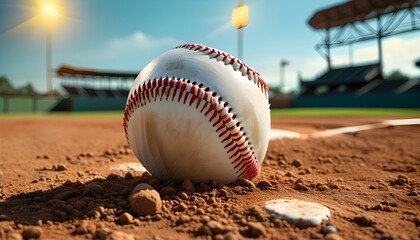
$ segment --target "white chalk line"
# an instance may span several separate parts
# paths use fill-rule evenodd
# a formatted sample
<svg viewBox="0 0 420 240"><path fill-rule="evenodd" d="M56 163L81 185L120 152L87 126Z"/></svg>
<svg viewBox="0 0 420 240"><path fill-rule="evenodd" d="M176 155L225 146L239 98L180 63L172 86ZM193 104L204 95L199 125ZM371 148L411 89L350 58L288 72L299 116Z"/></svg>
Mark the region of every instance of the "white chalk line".
<svg viewBox="0 0 420 240"><path fill-rule="evenodd" d="M386 120L376 123L363 125L355 126L344 127L326 130L310 134L305 134L289 131L277 129L272 129L270 133L270 140L276 140L286 138L299 138L303 139L307 138L326 137L342 134L350 134L355 133L361 131L376 129L389 127L394 126L418 125L420 125L420 118L413 119Z"/></svg>

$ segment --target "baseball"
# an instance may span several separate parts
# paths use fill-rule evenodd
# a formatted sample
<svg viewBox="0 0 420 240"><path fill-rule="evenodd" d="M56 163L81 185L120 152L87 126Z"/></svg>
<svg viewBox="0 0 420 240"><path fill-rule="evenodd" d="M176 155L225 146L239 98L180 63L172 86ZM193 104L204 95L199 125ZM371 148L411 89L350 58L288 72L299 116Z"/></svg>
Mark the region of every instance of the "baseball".
<svg viewBox="0 0 420 240"><path fill-rule="evenodd" d="M151 61L139 74L133 84L128 96L124 116L124 128L127 140L134 153L145 168L157 178L164 180L182 181L187 178L194 182L205 182L213 179L223 183L228 183L240 178L252 179L259 175L264 157L268 146L270 127L270 114L267 86L258 73L240 60L225 52L198 44L185 44L168 51Z"/></svg>

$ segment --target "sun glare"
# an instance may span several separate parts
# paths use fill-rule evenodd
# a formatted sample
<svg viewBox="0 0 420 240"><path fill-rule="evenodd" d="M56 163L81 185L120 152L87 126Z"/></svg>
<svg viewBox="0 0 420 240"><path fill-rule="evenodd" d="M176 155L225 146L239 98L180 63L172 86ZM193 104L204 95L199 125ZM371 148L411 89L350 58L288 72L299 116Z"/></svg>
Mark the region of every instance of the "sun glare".
<svg viewBox="0 0 420 240"><path fill-rule="evenodd" d="M42 4L41 9L44 16L49 19L55 19L59 18L59 13L58 8L55 2L51 1L43 1Z"/></svg>

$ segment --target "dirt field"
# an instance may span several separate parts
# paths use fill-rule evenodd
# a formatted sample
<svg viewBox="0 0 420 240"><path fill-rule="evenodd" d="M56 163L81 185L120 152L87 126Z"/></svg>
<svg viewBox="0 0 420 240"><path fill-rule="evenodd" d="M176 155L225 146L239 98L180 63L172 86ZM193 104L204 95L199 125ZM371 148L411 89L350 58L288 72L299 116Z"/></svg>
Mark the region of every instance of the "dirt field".
<svg viewBox="0 0 420 240"><path fill-rule="evenodd" d="M257 186L242 182L224 186L213 183L195 185L196 193L187 195L180 184L159 181L148 174L114 169L120 164L138 161L128 148L123 131L121 119L115 118L0 118L0 239L15 239L37 237L48 239L174 239L197 238L238 239L255 237L273 239L420 239L420 126L395 127L364 131L356 134L321 138L276 140L271 142L263 165L262 174L252 182ZM266 212L263 207L265 201L278 198L293 198L320 203L331 209L331 219L316 227L298 228ZM371 123L393 117L339 118L313 117L309 118L281 117L272 120L273 127L305 133L311 133L325 129ZM140 182L145 182L153 186L161 194L163 208L162 212L152 216L136 217L129 205L127 199L133 188ZM338 233L329 233L328 225L334 226Z"/></svg>

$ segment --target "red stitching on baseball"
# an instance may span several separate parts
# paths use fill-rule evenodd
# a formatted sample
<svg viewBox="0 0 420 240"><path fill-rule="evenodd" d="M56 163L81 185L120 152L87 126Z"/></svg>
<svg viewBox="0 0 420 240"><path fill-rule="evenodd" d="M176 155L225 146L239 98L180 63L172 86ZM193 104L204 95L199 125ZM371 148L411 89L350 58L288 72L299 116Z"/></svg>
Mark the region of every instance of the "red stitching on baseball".
<svg viewBox="0 0 420 240"><path fill-rule="evenodd" d="M231 65L235 71L240 71L243 76L247 75L248 79L254 82L261 91L268 97L269 90L266 84L259 74L259 73L254 70L249 66L244 63L239 59L229 54L222 51L199 44L184 44L176 47L174 49L181 48L201 52L219 61L223 61L227 65Z"/></svg>
<svg viewBox="0 0 420 240"><path fill-rule="evenodd" d="M124 112L124 120L123 124L126 137L128 142L128 123L133 112L137 109L146 105L152 101L162 101L162 99L181 102L197 109L201 107L200 112L209 119L209 123L214 127L225 148L231 162L234 166L239 177L251 179L257 176L260 171L260 166L252 150L252 145L238 121L234 119L234 115L228 105L214 92L210 92L207 88L203 88L202 84L190 83L188 80L179 78L165 78L149 80L141 85L131 93ZM194 102L197 102L194 106Z"/></svg>

